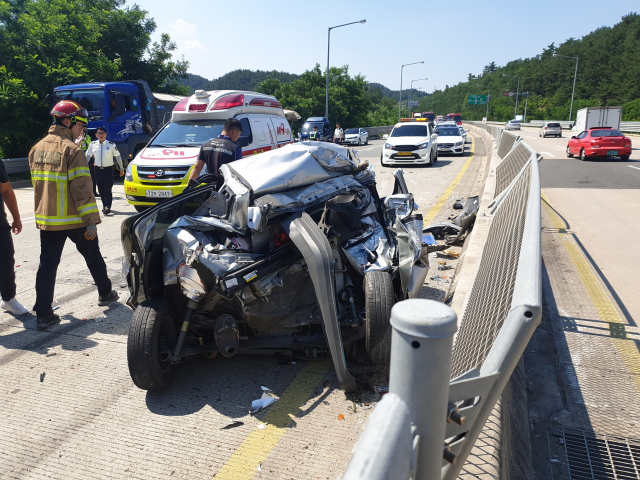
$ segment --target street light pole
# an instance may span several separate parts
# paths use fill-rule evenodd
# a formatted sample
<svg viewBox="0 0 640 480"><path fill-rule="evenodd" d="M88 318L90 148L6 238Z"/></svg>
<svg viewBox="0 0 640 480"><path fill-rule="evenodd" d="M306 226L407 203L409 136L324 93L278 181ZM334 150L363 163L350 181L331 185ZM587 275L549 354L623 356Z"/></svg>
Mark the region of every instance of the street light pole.
<svg viewBox="0 0 640 480"><path fill-rule="evenodd" d="M513 75L503 74L503 76L512 76L518 78L518 84L517 89L515 106L514 113L514 121L517 114L517 110L519 94L519 91L520 77L516 75Z"/></svg>
<svg viewBox="0 0 640 480"><path fill-rule="evenodd" d="M579 57L574 57L555 54L552 55L555 57L560 57L564 58L575 59L576 61L573 86L571 101L570 112L569 121L571 121L572 115L572 110L574 99L576 80L577 76L577 72Z"/></svg>
<svg viewBox="0 0 640 480"><path fill-rule="evenodd" d="M424 64L424 61L419 61L421 62L416 62L407 64L403 64L401 67L401 80L399 96L399 111L398 122L400 122L401 114L401 108L402 88L403 69L405 65L406 66L417 64Z"/></svg>
<svg viewBox="0 0 640 480"><path fill-rule="evenodd" d="M425 81L429 79L427 78L423 78L425 79L420 79L412 80L411 83L410 95L409 100L409 104L410 104L412 99L412 95L413 87L412 88L413 82L418 81Z"/></svg>
<svg viewBox="0 0 640 480"><path fill-rule="evenodd" d="M526 92L525 110L524 112L523 123L526 123L526 116L527 112L528 100L529 92Z"/></svg>
<svg viewBox="0 0 640 480"><path fill-rule="evenodd" d="M326 82L326 97L325 116L328 120L329 114L328 116L329 106L329 68L330 62L329 64L330 46L330 36L331 30L337 28L354 24L358 23L362 24L366 23L366 19L358 21L349 23L328 28L328 48L327 59Z"/></svg>
<svg viewBox="0 0 640 480"><path fill-rule="evenodd" d="M485 118L487 119L487 123L489 119L488 118L489 107L490 97L490 91L491 83L490 81L488 89L487 102L486 113Z"/></svg>

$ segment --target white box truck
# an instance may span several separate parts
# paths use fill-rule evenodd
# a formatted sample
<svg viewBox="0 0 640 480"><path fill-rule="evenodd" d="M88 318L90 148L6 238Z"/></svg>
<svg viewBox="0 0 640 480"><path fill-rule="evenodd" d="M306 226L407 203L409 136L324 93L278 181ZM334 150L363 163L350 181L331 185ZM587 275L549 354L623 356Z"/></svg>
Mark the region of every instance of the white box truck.
<svg viewBox="0 0 640 480"><path fill-rule="evenodd" d="M576 121L571 131L571 136L575 136L584 131L596 127L610 127L619 130L621 121L622 107L587 107L578 111Z"/></svg>

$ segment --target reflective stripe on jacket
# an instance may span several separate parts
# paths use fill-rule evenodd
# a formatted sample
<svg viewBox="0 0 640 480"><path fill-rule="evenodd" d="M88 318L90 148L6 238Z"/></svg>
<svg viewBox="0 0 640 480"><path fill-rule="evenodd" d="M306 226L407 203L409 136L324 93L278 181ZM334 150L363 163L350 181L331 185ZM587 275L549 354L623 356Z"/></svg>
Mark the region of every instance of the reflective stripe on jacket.
<svg viewBox="0 0 640 480"><path fill-rule="evenodd" d="M34 191L36 227L45 230L65 230L77 228L90 224L97 224L101 222L93 191L93 186L86 158L81 148L73 142L71 130L59 125L52 125L49 130L49 134L32 148L29 154L29 163Z"/></svg>
<svg viewBox="0 0 640 480"><path fill-rule="evenodd" d="M319 132L317 131L311 131L309 135L310 140L319 140Z"/></svg>

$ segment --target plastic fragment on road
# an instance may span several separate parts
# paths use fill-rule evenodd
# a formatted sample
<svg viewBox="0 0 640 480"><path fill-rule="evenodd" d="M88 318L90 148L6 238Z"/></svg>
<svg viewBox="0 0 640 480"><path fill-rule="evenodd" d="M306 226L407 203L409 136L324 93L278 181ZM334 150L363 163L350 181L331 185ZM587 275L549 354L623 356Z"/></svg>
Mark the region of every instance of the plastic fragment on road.
<svg viewBox="0 0 640 480"><path fill-rule="evenodd" d="M266 387L262 386L263 392L261 398L256 400L252 401L251 407L249 411L250 414L254 414L268 407L280 399L273 391Z"/></svg>
<svg viewBox="0 0 640 480"><path fill-rule="evenodd" d="M432 233L427 233L422 235L422 243L428 245L437 245L437 240L436 242L435 238Z"/></svg>
<svg viewBox="0 0 640 480"><path fill-rule="evenodd" d="M375 386L375 391L381 395L383 395L389 392L389 387L387 386Z"/></svg>
<svg viewBox="0 0 640 480"><path fill-rule="evenodd" d="M451 265L438 265L437 269L440 270L449 270L455 268Z"/></svg>
<svg viewBox="0 0 640 480"><path fill-rule="evenodd" d="M345 418L344 414L339 414L337 418L339 420L345 420Z"/></svg>
<svg viewBox="0 0 640 480"><path fill-rule="evenodd" d="M460 203L454 203L453 208L454 209L458 210L459 209L463 209L463 205Z"/></svg>
<svg viewBox="0 0 640 480"><path fill-rule="evenodd" d="M260 423L257 428L260 430L262 430L266 429L266 426L268 426L264 423Z"/></svg>
<svg viewBox="0 0 640 480"><path fill-rule="evenodd" d="M225 426L220 428L221 429L231 429L239 427L244 425L244 422L239 421L235 421Z"/></svg>
<svg viewBox="0 0 640 480"><path fill-rule="evenodd" d="M455 258L456 258L460 256L460 252L456 252L449 250L443 250L442 253L450 257Z"/></svg>
<svg viewBox="0 0 640 480"><path fill-rule="evenodd" d="M46 373L44 372L40 374L40 382L42 383L44 380Z"/></svg>

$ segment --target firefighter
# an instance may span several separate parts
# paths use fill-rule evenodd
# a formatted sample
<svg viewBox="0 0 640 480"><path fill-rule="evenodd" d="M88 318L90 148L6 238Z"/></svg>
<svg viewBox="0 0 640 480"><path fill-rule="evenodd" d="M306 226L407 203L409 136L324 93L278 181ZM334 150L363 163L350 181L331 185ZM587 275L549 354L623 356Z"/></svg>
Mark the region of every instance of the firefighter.
<svg viewBox="0 0 640 480"><path fill-rule="evenodd" d="M318 127L317 126L313 126L313 128L311 132L310 131L309 139L313 141L319 141L320 138L319 137Z"/></svg>
<svg viewBox="0 0 640 480"><path fill-rule="evenodd" d="M64 100L56 104L51 112L55 123L49 129L48 135L34 146L29 153L29 163L34 190L36 228L40 229L41 254L36 280L36 302L34 307L37 317L37 329L42 330L61 321L53 312L52 307L57 270L66 240L70 239L84 258L98 290L98 305L104 306L118 299L118 294L112 288L105 263L100 252L97 236L97 225L101 220L93 193L91 179L85 154L74 142L81 134L88 121L87 111L75 102Z"/></svg>

